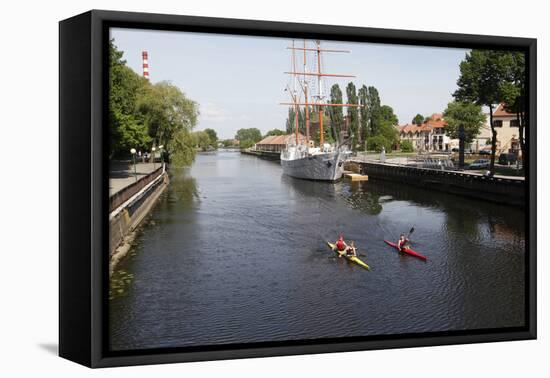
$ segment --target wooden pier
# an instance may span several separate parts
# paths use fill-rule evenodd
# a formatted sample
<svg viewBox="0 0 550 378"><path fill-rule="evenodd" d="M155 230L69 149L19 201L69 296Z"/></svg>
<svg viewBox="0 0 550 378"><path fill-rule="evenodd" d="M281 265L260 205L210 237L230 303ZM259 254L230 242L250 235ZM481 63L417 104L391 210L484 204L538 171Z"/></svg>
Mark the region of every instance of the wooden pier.
<svg viewBox="0 0 550 378"><path fill-rule="evenodd" d="M344 171L344 177L349 179L354 182L359 181L368 181L368 175L364 175L356 173L349 171Z"/></svg>

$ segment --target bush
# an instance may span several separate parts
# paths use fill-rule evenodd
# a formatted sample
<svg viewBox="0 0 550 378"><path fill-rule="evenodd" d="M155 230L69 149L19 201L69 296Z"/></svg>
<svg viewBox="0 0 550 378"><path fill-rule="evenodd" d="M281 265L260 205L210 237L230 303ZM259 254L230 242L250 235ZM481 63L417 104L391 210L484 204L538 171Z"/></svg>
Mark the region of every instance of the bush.
<svg viewBox="0 0 550 378"><path fill-rule="evenodd" d="M408 140L405 140L401 142L401 151L404 152L413 152L414 150L412 142Z"/></svg>
<svg viewBox="0 0 550 378"><path fill-rule="evenodd" d="M382 151L382 147L384 147L386 152L390 152L391 151L392 143L391 141L380 135L376 135L378 136L374 136L367 139L367 146L368 150L373 150L377 152L381 152Z"/></svg>
<svg viewBox="0 0 550 378"><path fill-rule="evenodd" d="M252 140L244 140L240 142L240 149L246 149L251 147L254 146L255 142Z"/></svg>

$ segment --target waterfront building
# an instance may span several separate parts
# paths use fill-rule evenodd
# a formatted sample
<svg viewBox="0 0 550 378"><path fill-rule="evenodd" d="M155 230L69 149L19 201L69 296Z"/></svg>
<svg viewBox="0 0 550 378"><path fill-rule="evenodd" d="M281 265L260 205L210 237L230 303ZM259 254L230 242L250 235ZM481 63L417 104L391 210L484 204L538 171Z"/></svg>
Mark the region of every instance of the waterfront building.
<svg viewBox="0 0 550 378"><path fill-rule="evenodd" d="M287 134L285 135L268 136L263 139L255 144L254 150L258 151L267 152L275 152L279 153L285 148L287 144L296 144L296 134ZM306 144L306 137L300 133L298 133L298 144Z"/></svg>
<svg viewBox="0 0 550 378"><path fill-rule="evenodd" d="M451 139L446 135L445 130L446 123L441 113L434 113L421 124L409 124L398 126L399 130L399 136L401 141L408 140L412 143L414 149L418 151L432 152L441 151L449 151L451 148Z"/></svg>
<svg viewBox="0 0 550 378"><path fill-rule="evenodd" d="M499 104L494 111L493 118L494 125L497 132L497 154L512 152L519 156L521 155L519 140L519 124L516 114L507 112L504 107L504 104ZM482 149L490 149L492 134L489 122L489 114L487 114L486 123L483 125L480 133L473 143L471 148L475 151L478 151Z"/></svg>

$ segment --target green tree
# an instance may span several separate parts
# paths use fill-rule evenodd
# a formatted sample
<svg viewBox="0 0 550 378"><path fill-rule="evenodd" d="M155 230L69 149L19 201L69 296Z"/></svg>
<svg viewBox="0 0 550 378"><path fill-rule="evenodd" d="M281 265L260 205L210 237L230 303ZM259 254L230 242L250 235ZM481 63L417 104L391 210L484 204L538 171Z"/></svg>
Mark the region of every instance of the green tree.
<svg viewBox="0 0 550 378"><path fill-rule="evenodd" d="M420 114L418 114L413 118L412 123L417 125L420 126L424 121L424 116Z"/></svg>
<svg viewBox="0 0 550 378"><path fill-rule="evenodd" d="M497 137L497 132L494 125L493 118L494 106L503 100L502 87L503 83L509 78L512 59L510 52L491 50L473 50L466 54L465 58L460 64L460 75L457 82L458 88L453 95L455 99L461 102L472 102L478 105L489 107L489 122L492 134L491 147L490 174L493 175L495 170L495 161Z"/></svg>
<svg viewBox="0 0 550 378"><path fill-rule="evenodd" d="M399 133L397 128L398 122L398 117L393 113L393 108L387 105L380 106L380 109L377 123L378 123L377 135L381 135L389 142L392 149L398 148L399 142Z"/></svg>
<svg viewBox="0 0 550 378"><path fill-rule="evenodd" d="M360 139L359 130L359 112L358 107L347 107L347 115L348 119L351 138L351 145L353 150L355 150ZM349 82L346 88L347 100L347 104L358 104L359 99L357 93L356 88L353 82Z"/></svg>
<svg viewBox="0 0 550 378"><path fill-rule="evenodd" d="M381 104L378 90L374 86L370 86L366 89L368 90L367 99L367 113L368 117L367 122L369 133L369 135L373 136L378 134L380 123L380 112Z"/></svg>
<svg viewBox="0 0 550 378"><path fill-rule="evenodd" d="M149 134L156 145L164 145L169 146L175 131L186 128L189 132L196 124L198 115L198 104L193 101L188 99L180 89L168 82L159 82L159 83L145 87L138 101L138 110L149 130Z"/></svg>
<svg viewBox="0 0 550 378"><path fill-rule="evenodd" d="M117 157L128 156L130 148L148 150L154 145L164 145L164 150L168 158L175 157L175 161L187 165L193 161L193 157L188 154L194 154L192 138L190 132L196 123L198 114L198 105L193 101L189 99L175 86L167 82L162 82L154 85L130 69L122 58L124 53L120 52L111 39L109 48L110 60L109 79L110 83L109 102L109 127L111 139L110 157Z"/></svg>
<svg viewBox="0 0 550 378"><path fill-rule="evenodd" d="M365 141L369 135L368 122L369 118L368 99L368 89L364 84L358 91L358 100L360 105L359 110L359 127L360 131L359 132L361 141Z"/></svg>
<svg viewBox="0 0 550 378"><path fill-rule="evenodd" d="M255 142L252 140L247 139L240 142L240 146L239 144L240 149L246 149L251 147L254 146Z"/></svg>
<svg viewBox="0 0 550 378"><path fill-rule="evenodd" d="M251 141L255 143L261 140L262 136L260 130L256 128L242 128L237 131L235 138L241 142L246 141Z"/></svg>
<svg viewBox="0 0 550 378"><path fill-rule="evenodd" d="M326 107L330 121L330 125L331 135L334 140L337 141L339 140L340 131L342 130L343 122L344 122L343 109L341 106ZM331 88L330 93L330 97L329 104L342 104L343 102L342 92L338 84L334 84Z"/></svg>
<svg viewBox="0 0 550 378"><path fill-rule="evenodd" d="M193 137L188 129L183 128L178 130L174 133L170 142L171 146L172 153L170 156L170 162L174 167L179 168L184 167L190 165L194 161L195 155L195 151L194 144L195 142Z"/></svg>
<svg viewBox="0 0 550 378"><path fill-rule="evenodd" d="M288 114L286 122L286 134L290 134L294 132L295 128L296 120L295 122L296 112L295 107L291 106L288 109Z"/></svg>
<svg viewBox="0 0 550 378"><path fill-rule="evenodd" d="M210 142L210 146L214 148L217 148L218 142L218 137L216 131L210 128L208 128L203 131L208 134Z"/></svg>
<svg viewBox="0 0 550 378"><path fill-rule="evenodd" d="M444 113L444 117L447 124L445 127L445 131L448 136L453 139L459 138L459 130L460 126L464 126L464 140L466 144L471 144L478 134L486 119L486 117L482 110L482 107L473 103L464 103L455 101L450 103L449 103Z"/></svg>
<svg viewBox="0 0 550 378"><path fill-rule="evenodd" d="M369 150L373 150L377 152L381 152L383 147L387 151L391 151L392 147L392 142L384 137L383 135L378 135L367 138L367 142L368 148Z"/></svg>
<svg viewBox="0 0 550 378"><path fill-rule="evenodd" d="M234 140L230 139L224 139L226 140L222 140L221 143L222 143L224 148L233 147L234 145Z"/></svg>
<svg viewBox="0 0 550 378"><path fill-rule="evenodd" d="M284 135L286 134L285 131L278 129L273 129L269 131L268 131L265 136L273 136Z"/></svg>
<svg viewBox="0 0 550 378"><path fill-rule="evenodd" d="M110 143L110 157L124 157L129 156L131 148L142 149L147 149L150 145L151 139L148 133L147 127L138 116L136 110L136 104L138 100L138 94L142 88L148 85L148 81L138 75L126 66L126 62L123 58L123 52L118 50L111 39L109 47L109 121Z"/></svg>
<svg viewBox="0 0 550 378"><path fill-rule="evenodd" d="M203 150L201 151L206 151L211 146L211 142L210 135L205 131L196 131L191 133L193 144L196 148Z"/></svg>
<svg viewBox="0 0 550 378"><path fill-rule="evenodd" d="M397 116L395 115L392 107L387 105L384 105L380 107L379 116L379 126L380 124L385 123L389 124L393 126L397 125L399 122Z"/></svg>
<svg viewBox="0 0 550 378"><path fill-rule="evenodd" d="M405 140L401 142L400 147L402 152L413 152L414 150L414 148L412 142L409 140Z"/></svg>
<svg viewBox="0 0 550 378"><path fill-rule="evenodd" d="M526 155L526 149L524 137L524 131L527 126L526 107L526 82L527 78L525 72L525 54L520 52L513 52L511 53L510 65L508 73L507 81L501 83L500 90L505 107L505 111L516 114L516 120L519 126L519 141L523 159Z"/></svg>

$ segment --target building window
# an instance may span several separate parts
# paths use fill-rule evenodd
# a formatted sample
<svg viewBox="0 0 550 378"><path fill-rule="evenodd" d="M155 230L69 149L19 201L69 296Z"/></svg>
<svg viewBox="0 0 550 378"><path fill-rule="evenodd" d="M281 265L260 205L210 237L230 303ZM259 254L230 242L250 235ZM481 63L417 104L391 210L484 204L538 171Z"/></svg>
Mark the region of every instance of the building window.
<svg viewBox="0 0 550 378"><path fill-rule="evenodd" d="M493 122L493 126L496 127L502 127L503 122L501 121L503 120L494 120Z"/></svg>
<svg viewBox="0 0 550 378"><path fill-rule="evenodd" d="M517 119L514 119L510 121L510 127L519 127L519 123Z"/></svg>

